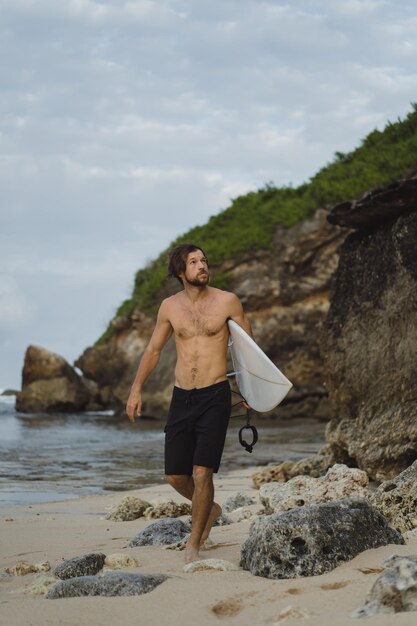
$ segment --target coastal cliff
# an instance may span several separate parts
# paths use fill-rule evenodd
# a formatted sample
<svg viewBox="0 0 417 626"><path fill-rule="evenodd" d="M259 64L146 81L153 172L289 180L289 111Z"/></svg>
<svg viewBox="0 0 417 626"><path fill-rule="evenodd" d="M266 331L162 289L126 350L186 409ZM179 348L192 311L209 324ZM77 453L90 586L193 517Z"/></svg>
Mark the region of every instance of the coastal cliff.
<svg viewBox="0 0 417 626"><path fill-rule="evenodd" d="M335 207L328 217L332 223L355 230L347 236L340 253L340 260L331 291L331 304L322 335L322 349L333 416L327 428L326 440L335 457L365 470L370 476L379 480L393 477L417 460L417 384L416 380L417 348L417 177L411 177L369 194L355 202L344 203Z"/></svg>

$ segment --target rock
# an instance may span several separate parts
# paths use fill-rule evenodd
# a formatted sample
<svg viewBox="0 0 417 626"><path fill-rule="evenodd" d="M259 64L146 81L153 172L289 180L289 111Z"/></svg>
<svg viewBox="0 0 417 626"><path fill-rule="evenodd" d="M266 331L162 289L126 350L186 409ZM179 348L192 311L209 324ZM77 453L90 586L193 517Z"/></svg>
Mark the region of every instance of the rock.
<svg viewBox="0 0 417 626"><path fill-rule="evenodd" d="M0 396L17 396L20 392L19 390L11 389L4 389L0 394Z"/></svg>
<svg viewBox="0 0 417 626"><path fill-rule="evenodd" d="M47 592L46 599L56 599L70 597L93 596L106 596L110 597L119 596L128 596L139 595L150 592L156 587L167 579L167 576L161 574L145 575L145 574L117 572L109 572L102 576L86 576L73 578L69 580L65 580L58 583Z"/></svg>
<svg viewBox="0 0 417 626"><path fill-rule="evenodd" d="M50 561L44 561L36 563L35 564L34 566L37 572L48 572L51 570L51 566L49 562Z"/></svg>
<svg viewBox="0 0 417 626"><path fill-rule="evenodd" d="M186 573L192 573L204 571L236 571L240 569L237 566L230 562L225 560L212 558L214 559L204 559L192 562L184 565L183 570Z"/></svg>
<svg viewBox="0 0 417 626"><path fill-rule="evenodd" d="M230 513L236 509L249 505L256 504L256 500L253 496L249 496L243 492L237 492L237 493L228 497L225 501L222 506L222 511L226 513Z"/></svg>
<svg viewBox="0 0 417 626"><path fill-rule="evenodd" d="M417 539L417 528L412 529L414 530L410 530L403 533L403 537L406 543L408 543Z"/></svg>
<svg viewBox="0 0 417 626"><path fill-rule="evenodd" d="M139 518L143 515L145 511L150 505L150 503L134 496L125 496L113 511L106 515L106 520L119 521L131 521Z"/></svg>
<svg viewBox="0 0 417 626"><path fill-rule="evenodd" d="M257 513L256 511L252 511L249 507L242 507L232 511L228 516L230 523L237 523L244 520L248 520L254 517Z"/></svg>
<svg viewBox="0 0 417 626"><path fill-rule="evenodd" d="M16 576L24 576L32 573L36 573L38 571L35 565L31 564L26 561L22 560L17 562L14 566L6 568L5 571L9 574Z"/></svg>
<svg viewBox="0 0 417 626"><path fill-rule="evenodd" d="M340 261L332 284L330 309L323 327L321 345L325 368L326 385L333 410L333 416L326 432L326 439L336 459L359 467L367 472L370 477L379 481L391 479L409 466L417 457L417 437L415 368L417 348L416 321L417 299L417 187L416 180L379 191L375 196L362 200L361 208L364 216L368 207L373 210L372 226L368 220L356 223L361 229L348 235L340 250ZM389 220L385 209L392 205Z"/></svg>
<svg viewBox="0 0 417 626"><path fill-rule="evenodd" d="M366 194L357 200L343 202L333 207L328 217L330 223L345 227L356 229L368 228L378 226L381 222L386 220L393 221L397 219L402 215L406 215L415 209L415 200L417 196L417 179L412 178L396 181L384 188L377 188Z"/></svg>
<svg viewBox="0 0 417 626"><path fill-rule="evenodd" d="M62 412L83 410L92 398L88 389L83 383L82 379L70 365L62 357L39 346L29 346L26 351L22 377L22 390L16 397L16 410L23 412L40 412L44 411L51 412Z"/></svg>
<svg viewBox="0 0 417 626"><path fill-rule="evenodd" d="M178 503L171 500L154 506L150 506L144 511L144 515L145 519L174 518L180 517L186 515L191 515L191 504L183 502L182 503Z"/></svg>
<svg viewBox="0 0 417 626"><path fill-rule="evenodd" d="M384 562L385 569L378 577L374 583L368 595L364 606L353 613L352 616L357 618L366 617L380 613L393 613L417 611L417 557L410 557L394 556Z"/></svg>
<svg viewBox="0 0 417 626"><path fill-rule="evenodd" d="M150 545L167 545L176 543L184 539L186 535L190 533L191 529L191 526L178 519L174 518L163 518L150 524L143 530L136 535L129 543L129 547L134 547Z"/></svg>
<svg viewBox="0 0 417 626"><path fill-rule="evenodd" d="M354 496L369 498L372 493L367 489L368 481L367 473L355 468L349 468L344 465L337 464L330 468L324 477L314 478L307 476L297 476L284 483L268 483L261 486L259 494L261 502L264 506L266 514L285 511L295 508L328 501L341 499Z"/></svg>
<svg viewBox="0 0 417 626"><path fill-rule="evenodd" d="M55 576L43 574L39 574L39 575L35 577L31 584L25 587L24 592L33 595L44 595L48 592L52 585L56 584L59 579Z"/></svg>
<svg viewBox="0 0 417 626"><path fill-rule="evenodd" d="M112 569L122 569L128 567L138 567L138 561L133 557L127 554L116 553L107 556L105 560L105 567Z"/></svg>
<svg viewBox="0 0 417 626"><path fill-rule="evenodd" d="M292 578L322 574L335 568L341 563L351 559L364 550L390 544L403 544L404 540L398 532L388 527L385 518L365 500L358 498L350 498L296 509L258 518L251 524L249 536L242 547L240 565L254 575L277 579L282 578Z"/></svg>
<svg viewBox="0 0 417 626"><path fill-rule="evenodd" d="M54 575L63 580L76 577L93 575L99 572L104 566L106 555L102 553L91 553L72 558L64 561L53 570Z"/></svg>
<svg viewBox="0 0 417 626"><path fill-rule="evenodd" d="M285 482L291 478L301 475L306 476L311 476L317 478L324 475L330 467L334 465L335 461L335 457L328 446L323 446L317 454L295 461L288 460L278 464L266 467L252 475L252 481L255 488L259 488L263 484L270 482Z"/></svg>
<svg viewBox="0 0 417 626"><path fill-rule="evenodd" d="M371 502L387 519L392 526L402 533L417 528L417 460L412 465L397 476L391 480L383 482L377 489L372 496Z"/></svg>

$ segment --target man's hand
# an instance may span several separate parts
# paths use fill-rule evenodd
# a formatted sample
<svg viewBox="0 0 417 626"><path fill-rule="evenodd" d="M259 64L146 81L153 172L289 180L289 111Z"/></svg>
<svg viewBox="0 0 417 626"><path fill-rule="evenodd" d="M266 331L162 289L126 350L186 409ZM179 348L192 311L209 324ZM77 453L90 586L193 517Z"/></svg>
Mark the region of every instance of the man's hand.
<svg viewBox="0 0 417 626"><path fill-rule="evenodd" d="M141 391L136 389L132 389L130 393L126 407L126 412L129 419L134 424L136 417L140 417L141 413L142 403L142 396Z"/></svg>

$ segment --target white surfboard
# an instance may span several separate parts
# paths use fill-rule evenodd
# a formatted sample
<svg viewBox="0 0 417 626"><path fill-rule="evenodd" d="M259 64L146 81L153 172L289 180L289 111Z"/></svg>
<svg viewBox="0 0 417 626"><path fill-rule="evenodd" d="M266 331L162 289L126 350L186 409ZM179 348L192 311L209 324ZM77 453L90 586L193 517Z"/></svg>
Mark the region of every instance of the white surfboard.
<svg viewBox="0 0 417 626"><path fill-rule="evenodd" d="M282 401L291 388L292 384L245 331L233 320L228 320L229 334L229 346L237 385L241 394L252 409L260 412L270 411Z"/></svg>

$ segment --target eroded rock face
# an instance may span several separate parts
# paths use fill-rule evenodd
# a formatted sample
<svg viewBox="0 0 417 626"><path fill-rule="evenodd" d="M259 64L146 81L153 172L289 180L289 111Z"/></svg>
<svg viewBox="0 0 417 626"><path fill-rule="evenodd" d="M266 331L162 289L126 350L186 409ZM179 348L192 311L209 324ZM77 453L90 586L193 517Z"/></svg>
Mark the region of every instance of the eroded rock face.
<svg viewBox="0 0 417 626"><path fill-rule="evenodd" d="M24 412L56 411L60 412L84 410L90 401L94 401L94 394L92 395L91 389L68 363L62 357L39 346L29 346L26 352L22 377L22 391L16 396L16 410Z"/></svg>
<svg viewBox="0 0 417 626"><path fill-rule="evenodd" d="M382 483L377 489L372 496L371 501L374 506L379 509L389 522L391 526L395 528L402 533L413 530L417 528L417 460L412 465L393 479Z"/></svg>
<svg viewBox="0 0 417 626"><path fill-rule="evenodd" d="M324 325L322 344L323 355L326 366L326 378L334 415L327 429L326 438L336 458L349 464L355 464L377 480L391 479L417 459L417 405L415 401L417 392L416 371L417 337L417 188L416 181L406 181L402 185L382 191L361 203L361 220L356 214L355 225L361 229L349 235L341 248L339 265L335 276L329 313ZM387 202L396 207L387 220ZM334 213L332 218L341 224L346 222ZM371 220L367 219L367 210L373 215Z"/></svg>
<svg viewBox="0 0 417 626"><path fill-rule="evenodd" d="M413 557L394 556L384 562L385 569L378 577L372 587L368 595L364 606L354 612L352 616L357 618L366 617L380 613L397 613L402 612L417 611L417 558Z"/></svg>
<svg viewBox="0 0 417 626"><path fill-rule="evenodd" d="M104 566L106 555L102 553L92 553L79 556L66 560L55 568L53 572L54 575L63 580L83 576L87 576L97 574Z"/></svg>
<svg viewBox="0 0 417 626"><path fill-rule="evenodd" d="M62 581L53 586L46 595L46 599L55 599L72 597L91 596L106 596L110 597L119 596L128 596L139 595L150 592L157 586L166 580L167 576L160 574L147 575L145 574L118 572L109 572L102 576L85 576Z"/></svg>
<svg viewBox="0 0 417 626"><path fill-rule="evenodd" d="M270 578L292 578L322 574L333 569L341 563L350 560L364 550L392 543L403 545L404 541L400 533L388 527L385 518L365 500L358 498L347 499L294 509L286 512L260 517L251 525L249 536L241 550L241 566L255 575Z"/></svg>
<svg viewBox="0 0 417 626"><path fill-rule="evenodd" d="M327 471L324 477L316 478L305 476L297 476L284 483L277 482L268 483L261 486L259 494L261 502L264 506L266 514L280 512L317 503L343 499L354 496L368 498L372 495L368 488L368 478L366 473L361 470L337 464Z"/></svg>
<svg viewBox="0 0 417 626"><path fill-rule="evenodd" d="M183 539L191 532L191 526L178 519L174 518L164 518L156 521L150 524L142 531L137 534L129 543L129 547L134 547L150 545L167 545L179 542Z"/></svg>

